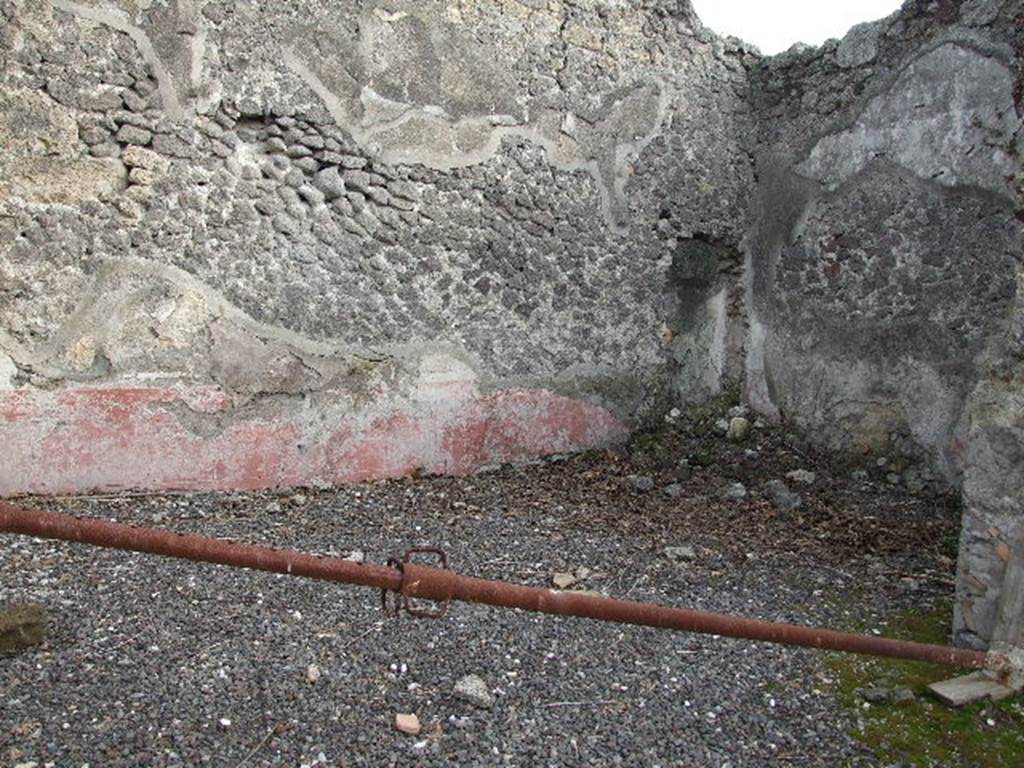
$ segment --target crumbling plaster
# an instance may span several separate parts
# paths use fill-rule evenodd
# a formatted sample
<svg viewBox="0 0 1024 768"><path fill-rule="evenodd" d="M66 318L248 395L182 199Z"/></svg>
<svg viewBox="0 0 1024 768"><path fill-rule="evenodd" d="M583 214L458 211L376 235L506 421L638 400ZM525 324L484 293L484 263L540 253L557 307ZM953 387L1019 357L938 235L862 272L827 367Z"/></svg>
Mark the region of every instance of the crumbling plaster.
<svg viewBox="0 0 1024 768"><path fill-rule="evenodd" d="M750 326L746 388L749 401L762 412L803 426L813 440L863 461L888 461L891 475L910 486L963 487L965 508L959 567L956 640L981 647L992 639L1006 565L1021 535L1024 470L1020 394L1021 273L1024 268L1024 129L1024 3L983 1L908 3L894 17L855 28L846 38L815 49L797 48L752 70L752 91L758 127L758 188L747 242Z"/></svg>
<svg viewBox="0 0 1024 768"><path fill-rule="evenodd" d="M962 643L986 643L998 605L1002 554L1020 526L1020 411L1024 45L1021 0L913 1L887 20L858 25L844 39L770 58L707 31L684 0L494 0L261 3L253 1L0 0L0 437L9 448L0 464L0 494L123 488L225 488L327 483L428 472L472 472L490 464L607 444L675 403L698 402L742 380L747 401L762 415L801 426L811 439L864 461L886 456L908 484L964 487L966 508L957 629Z"/></svg>
<svg viewBox="0 0 1024 768"><path fill-rule="evenodd" d="M681 326L676 252L696 237L738 245L753 169L747 148L746 49L725 44L703 29L685 3L355 2L47 2L5 2L2 134L15 135L0 182L0 347L15 367L9 403L78 389L211 388L224 396L216 415L192 413L164 397L140 401L154 418L170 411L183 430L204 437L255 422L286 423L307 447L329 439L314 422L352 430L351 444L396 417L432 424L441 401L419 398L424 360L437 361L481 402L521 393L542 407L515 406L507 424L484 423L473 442L516 447L480 453L480 464L608 443L673 400L672 370L696 369L684 395L697 401L721 388L723 373L696 351L715 345L722 282L715 273L693 295L713 310L707 322ZM102 470L98 447L88 469L51 470L49 478L13 467L0 482L1 491L152 485L151 477ZM48 435L68 428L65 416L39 407L28 430L18 416L7 419L27 465L45 458ZM311 460L306 471L245 478L245 486L337 481L346 471ZM444 451L426 449L386 473L473 467ZM157 485L208 486L201 464ZM552 408L566 419L561 440L541 437ZM139 441L157 427L144 419L133 428ZM584 413L596 414L592 429L569 423ZM681 183L696 190L692 198L672 191Z"/></svg>

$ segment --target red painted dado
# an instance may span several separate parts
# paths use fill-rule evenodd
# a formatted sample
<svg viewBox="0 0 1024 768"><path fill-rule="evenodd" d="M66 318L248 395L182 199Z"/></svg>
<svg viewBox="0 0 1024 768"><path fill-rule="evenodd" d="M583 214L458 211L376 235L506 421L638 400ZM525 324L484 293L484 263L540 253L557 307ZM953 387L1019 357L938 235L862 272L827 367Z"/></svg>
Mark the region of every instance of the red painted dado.
<svg viewBox="0 0 1024 768"><path fill-rule="evenodd" d="M620 440L627 434L624 424L605 409L543 390L507 390L485 395L477 394L434 402L410 402L375 408L374 415L344 414L325 426L322 412L313 421L303 412L264 418L234 414L229 399L217 388L107 388L70 389L53 392L22 390L0 392L0 495L70 493L117 489L174 490L225 490L342 483L404 476L416 473L467 474L484 465L589 448Z"/></svg>

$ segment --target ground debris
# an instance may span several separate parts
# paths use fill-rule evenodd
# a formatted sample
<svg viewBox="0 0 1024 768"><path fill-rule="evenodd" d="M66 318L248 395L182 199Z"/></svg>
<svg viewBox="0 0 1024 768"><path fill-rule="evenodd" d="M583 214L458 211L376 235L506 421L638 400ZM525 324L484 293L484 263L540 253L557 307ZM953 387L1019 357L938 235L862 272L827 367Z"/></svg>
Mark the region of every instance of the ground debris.
<svg viewBox="0 0 1024 768"><path fill-rule="evenodd" d="M46 636L47 617L45 608L38 604L22 604L9 606L0 606L0 656L16 654L43 643Z"/></svg>

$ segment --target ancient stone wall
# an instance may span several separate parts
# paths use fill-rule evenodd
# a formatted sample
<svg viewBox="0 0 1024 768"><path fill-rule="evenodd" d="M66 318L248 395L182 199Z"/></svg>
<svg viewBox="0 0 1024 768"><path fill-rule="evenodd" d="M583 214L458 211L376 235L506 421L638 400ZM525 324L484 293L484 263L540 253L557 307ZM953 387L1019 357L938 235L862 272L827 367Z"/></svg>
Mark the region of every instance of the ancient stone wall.
<svg viewBox="0 0 1024 768"><path fill-rule="evenodd" d="M855 27L845 39L817 49L799 49L763 62L751 75L758 122L758 193L748 245L750 312L747 394L755 408L803 426L814 440L864 460L888 462L886 471L914 489L930 482L965 488L965 529L961 550L958 640L976 644L991 639L1001 594L1000 583L1024 520L1024 443L1020 351L1022 271L1024 267L1024 130L1024 2L975 0L968 2L910 2L891 19Z"/></svg>
<svg viewBox="0 0 1024 768"><path fill-rule="evenodd" d="M716 258L737 252L753 179L744 62L754 57L704 31L685 2L552 2L533 0L264 2L4 0L0 7L0 438L8 448L0 470L0 493L121 487L174 488L262 487L430 472L464 472L489 463L608 443L679 395L695 401L720 388L725 347L723 291L738 280L720 276ZM712 244L695 275L683 253Z"/></svg>
<svg viewBox="0 0 1024 768"><path fill-rule="evenodd" d="M963 487L966 504L957 626L962 643L992 639L1005 567L1022 535L1024 440L1024 174L1024 0L913 0L891 19L855 27L845 39L767 59L705 31L685 0L302 0L295 2L172 0L0 0L0 442L0 494L123 488L258 488L479 469L487 464L603 445L676 403L700 401L741 380L754 408L802 427L820 444L878 463L909 486Z"/></svg>

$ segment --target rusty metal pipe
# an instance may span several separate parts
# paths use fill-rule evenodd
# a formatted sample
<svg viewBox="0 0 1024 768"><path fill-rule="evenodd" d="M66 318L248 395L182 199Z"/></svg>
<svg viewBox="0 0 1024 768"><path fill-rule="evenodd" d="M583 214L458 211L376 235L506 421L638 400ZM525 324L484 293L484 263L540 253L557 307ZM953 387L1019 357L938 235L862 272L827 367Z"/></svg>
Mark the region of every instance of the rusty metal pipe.
<svg viewBox="0 0 1024 768"><path fill-rule="evenodd" d="M403 591L410 596L439 600L450 599L552 614L590 618L598 620L769 642L781 644L921 661L968 668L1001 668L1007 660L996 654L861 635L797 625L757 620L688 609L647 604L567 591L559 591L502 583L451 574L447 572L415 565L405 565L406 583Z"/></svg>
<svg viewBox="0 0 1024 768"><path fill-rule="evenodd" d="M91 518L80 518L58 513L21 509L0 501L0 531L197 561L391 590L399 590L403 575L396 569L291 551L241 544L199 536L138 527Z"/></svg>
<svg viewBox="0 0 1024 768"><path fill-rule="evenodd" d="M25 510L0 502L0 532L14 533L247 568L383 589L415 598L439 601L455 600L531 611L799 646L1007 672L1012 664L1006 655L859 635L798 625L756 620L679 608L646 604L591 595L511 584L457 575L450 571L409 562L392 568L230 542L194 535L186 535L92 519L82 519L58 513Z"/></svg>

